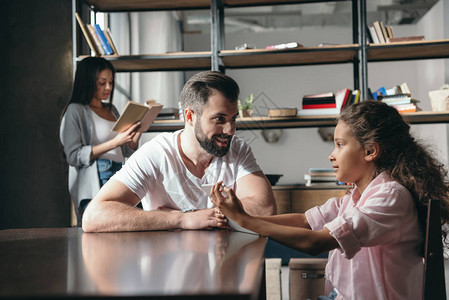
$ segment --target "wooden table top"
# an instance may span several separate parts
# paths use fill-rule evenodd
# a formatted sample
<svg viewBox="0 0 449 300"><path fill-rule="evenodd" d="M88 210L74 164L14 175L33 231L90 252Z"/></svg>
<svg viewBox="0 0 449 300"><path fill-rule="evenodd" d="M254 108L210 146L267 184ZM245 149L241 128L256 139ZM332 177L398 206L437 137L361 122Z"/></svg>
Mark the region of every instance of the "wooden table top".
<svg viewBox="0 0 449 300"><path fill-rule="evenodd" d="M115 233L85 233L79 228L54 228L52 229L9 229L0 231L0 298L28 298L33 297L57 299L62 298L101 298L105 297L120 298L180 298L181 296L193 299L208 298L257 299L261 287L263 271L263 258L266 239L258 236L244 233L219 230L185 231L178 230L170 231L129 232Z"/></svg>

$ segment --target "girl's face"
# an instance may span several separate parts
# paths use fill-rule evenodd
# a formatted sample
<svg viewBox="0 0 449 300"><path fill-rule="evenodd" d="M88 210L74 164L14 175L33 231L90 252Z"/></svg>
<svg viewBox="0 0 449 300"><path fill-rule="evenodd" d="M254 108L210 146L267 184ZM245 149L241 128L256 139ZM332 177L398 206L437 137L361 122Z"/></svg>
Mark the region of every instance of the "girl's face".
<svg viewBox="0 0 449 300"><path fill-rule="evenodd" d="M108 69L107 69L100 71L97 78L96 86L96 90L94 95L94 99L97 100L105 100L109 99L111 92L113 88L113 78L112 71Z"/></svg>
<svg viewBox="0 0 449 300"><path fill-rule="evenodd" d="M369 151L363 149L361 145L352 134L349 126L342 121L339 121L335 129L334 136L334 141L335 147L329 158L338 180L345 183L355 183L360 190L361 187L362 191L370 183L373 178L373 171L372 173L373 163Z"/></svg>

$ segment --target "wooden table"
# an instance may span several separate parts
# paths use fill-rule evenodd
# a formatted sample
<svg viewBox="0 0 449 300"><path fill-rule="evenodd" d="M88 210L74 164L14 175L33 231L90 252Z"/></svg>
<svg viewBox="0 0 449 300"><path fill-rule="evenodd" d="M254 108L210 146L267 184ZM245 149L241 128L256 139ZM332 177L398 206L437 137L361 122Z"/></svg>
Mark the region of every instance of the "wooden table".
<svg viewBox="0 0 449 300"><path fill-rule="evenodd" d="M13 229L0 231L0 299L36 297L46 299L73 298L148 298L155 299L170 298L211 299L256 299L263 296L263 274L265 238L245 233L216 230L190 231L163 231L108 233L85 233L79 228L56 228L52 229Z"/></svg>

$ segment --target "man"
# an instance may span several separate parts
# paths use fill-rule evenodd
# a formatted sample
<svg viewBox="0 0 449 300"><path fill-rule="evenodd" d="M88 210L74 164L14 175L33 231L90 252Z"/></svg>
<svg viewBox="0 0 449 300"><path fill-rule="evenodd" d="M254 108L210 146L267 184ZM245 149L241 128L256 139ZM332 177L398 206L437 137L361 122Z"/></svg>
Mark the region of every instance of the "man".
<svg viewBox="0 0 449 300"><path fill-rule="evenodd" d="M244 141L234 136L236 129L236 119L238 115L237 101L239 93L238 84L231 78L219 72L208 71L195 74L185 85L181 93L185 124L184 129L171 133L162 133L145 144L131 156L122 169L106 183L89 205L84 213L82 225L85 232L158 230L177 228L188 229L204 229L226 225L225 216L213 207L208 194L202 188L202 184L214 184L221 181L227 186L232 187L248 213L254 215L268 215L276 213L276 206L270 184L257 164L250 148ZM141 201L144 210L134 207Z"/></svg>

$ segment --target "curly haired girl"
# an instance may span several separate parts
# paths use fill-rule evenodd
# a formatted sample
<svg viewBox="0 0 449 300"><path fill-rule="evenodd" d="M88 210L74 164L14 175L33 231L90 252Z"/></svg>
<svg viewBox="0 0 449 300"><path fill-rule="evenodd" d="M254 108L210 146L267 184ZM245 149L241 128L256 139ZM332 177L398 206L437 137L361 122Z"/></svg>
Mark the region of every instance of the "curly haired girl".
<svg viewBox="0 0 449 300"><path fill-rule="evenodd" d="M411 136L410 129L395 108L376 101L365 101L349 106L343 110L335 129L334 138L335 147L329 158L339 181L353 183L353 188L343 197L329 199L324 205L312 208L303 214L288 214L263 217L253 217L247 214L231 189L221 187L219 182L212 188L211 197L216 206L226 215L244 227L306 253L315 254L330 251L326 272L326 292L330 294L328 299L413 299L422 294L423 270L422 251L426 204L429 199L441 199L441 223L449 222L449 209L448 188L444 181L446 174L443 164L439 163L429 151ZM222 188L229 196L225 198L221 193ZM443 228L443 237L447 235Z"/></svg>

